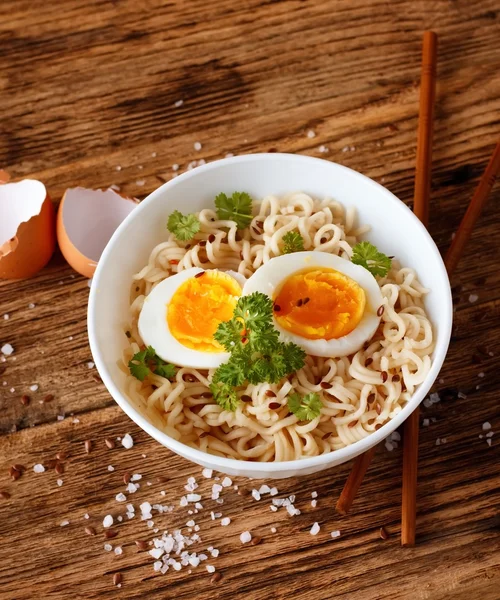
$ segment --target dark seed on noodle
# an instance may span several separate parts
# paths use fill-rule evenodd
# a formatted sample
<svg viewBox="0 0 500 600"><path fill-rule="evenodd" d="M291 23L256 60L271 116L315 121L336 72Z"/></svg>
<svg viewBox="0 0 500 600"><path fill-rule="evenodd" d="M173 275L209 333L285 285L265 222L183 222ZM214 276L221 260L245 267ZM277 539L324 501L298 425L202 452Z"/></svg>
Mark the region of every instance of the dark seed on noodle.
<svg viewBox="0 0 500 600"><path fill-rule="evenodd" d="M386 371L382 371L381 374L382 382L385 383L387 381L388 377L388 373Z"/></svg>
<svg viewBox="0 0 500 600"><path fill-rule="evenodd" d="M300 298L297 302L297 307L301 307L303 303L303 300L301 299Z"/></svg>
<svg viewBox="0 0 500 600"><path fill-rule="evenodd" d="M348 427L351 428L355 427L357 425L358 421L359 420L356 420L354 421L350 423L349 423Z"/></svg>
<svg viewBox="0 0 500 600"><path fill-rule="evenodd" d="M378 415L380 415L382 411L380 404L377 403L375 406L376 411Z"/></svg>
<svg viewBox="0 0 500 600"><path fill-rule="evenodd" d="M199 278L203 276L204 274L205 276L205 271L202 271L198 273L195 276L195 278Z"/></svg>
<svg viewBox="0 0 500 600"><path fill-rule="evenodd" d="M135 291L138 292L140 288L138 287L140 286L136 286Z"/></svg>
<svg viewBox="0 0 500 600"><path fill-rule="evenodd" d="M367 367L373 363L373 359L370 357L366 359L365 363L365 367Z"/></svg>
<svg viewBox="0 0 500 600"><path fill-rule="evenodd" d="M20 478L22 474L21 472L16 469L12 466L11 466L9 470L9 473L11 477L14 481Z"/></svg>
<svg viewBox="0 0 500 600"><path fill-rule="evenodd" d="M203 398L208 399L213 397L213 394L210 392L205 392L199 395L201 396L199 397Z"/></svg>
<svg viewBox="0 0 500 600"><path fill-rule="evenodd" d="M379 307L377 311L377 316L381 317L384 312L384 307L383 305Z"/></svg>
<svg viewBox="0 0 500 600"><path fill-rule="evenodd" d="M305 299L304 297L303 303L304 305L308 303L310 300L309 296L308 298L307 296Z"/></svg>
<svg viewBox="0 0 500 600"><path fill-rule="evenodd" d="M400 381L400 376L396 374L392 377L392 381L396 383Z"/></svg>
<svg viewBox="0 0 500 600"><path fill-rule="evenodd" d="M126 337L130 339L132 336L131 332L130 331L126 331Z"/></svg>
<svg viewBox="0 0 500 600"><path fill-rule="evenodd" d="M271 390L267 390L265 393L265 396L270 397L276 397L276 393L275 392Z"/></svg>
<svg viewBox="0 0 500 600"><path fill-rule="evenodd" d="M320 384L321 388L324 389L331 389L333 387L331 383L323 381Z"/></svg>
<svg viewBox="0 0 500 600"><path fill-rule="evenodd" d="M274 307L273 306L275 312L279 312L281 309L281 307L279 305L275 304Z"/></svg>
<svg viewBox="0 0 500 600"><path fill-rule="evenodd" d="M369 404L373 403L376 399L376 394L374 393L370 393L367 398L367 403Z"/></svg>
<svg viewBox="0 0 500 600"><path fill-rule="evenodd" d="M277 402L271 402L269 405L269 409L273 410L277 410L277 409L281 408L281 404Z"/></svg>
<svg viewBox="0 0 500 600"><path fill-rule="evenodd" d="M207 242L205 240L201 240L199 243L200 248L201 247L205 247Z"/></svg>
<svg viewBox="0 0 500 600"><path fill-rule="evenodd" d="M325 237L322 237L320 241L321 244L323 244L327 242L329 240Z"/></svg>
<svg viewBox="0 0 500 600"><path fill-rule="evenodd" d="M214 234L210 234L208 238L208 242L213 243L216 239L216 238Z"/></svg>
<svg viewBox="0 0 500 600"><path fill-rule="evenodd" d="M186 251L187 250L191 248L191 244L187 244L185 247Z"/></svg>
<svg viewBox="0 0 500 600"><path fill-rule="evenodd" d="M245 394L240 397L240 399L241 401L246 402L252 402L252 397L248 395Z"/></svg>

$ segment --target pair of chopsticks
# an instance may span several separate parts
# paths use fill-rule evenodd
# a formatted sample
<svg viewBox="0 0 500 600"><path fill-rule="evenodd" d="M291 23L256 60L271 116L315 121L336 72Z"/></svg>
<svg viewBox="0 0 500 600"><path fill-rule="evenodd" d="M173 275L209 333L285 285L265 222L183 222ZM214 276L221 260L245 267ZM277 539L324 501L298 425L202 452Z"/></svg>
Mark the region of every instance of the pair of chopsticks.
<svg viewBox="0 0 500 600"><path fill-rule="evenodd" d="M414 213L427 228L428 223L431 177L431 163L433 119L436 79L437 49L437 35L431 31L425 31L423 38L420 99L414 198ZM419 407L408 418L404 424L402 492L401 543L404 546L414 546L416 531L416 506L419 426ZM486 203L496 177L500 170L500 141L499 141L463 218L444 260L445 266L449 275L454 271L475 225ZM345 514L349 511L375 452L375 446L356 459L336 506L337 513Z"/></svg>

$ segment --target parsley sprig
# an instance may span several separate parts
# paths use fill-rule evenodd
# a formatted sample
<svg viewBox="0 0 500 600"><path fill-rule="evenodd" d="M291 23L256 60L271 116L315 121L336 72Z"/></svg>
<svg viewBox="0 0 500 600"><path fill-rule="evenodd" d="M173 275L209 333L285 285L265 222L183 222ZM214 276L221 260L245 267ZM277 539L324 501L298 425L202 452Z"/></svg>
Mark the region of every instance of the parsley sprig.
<svg viewBox="0 0 500 600"><path fill-rule="evenodd" d="M153 347L149 345L147 348L135 354L129 362L128 365L131 375L132 375L142 382L149 375L153 373L169 379L175 376L176 372L174 365L167 363L157 356Z"/></svg>
<svg viewBox="0 0 500 600"><path fill-rule="evenodd" d="M220 220L231 220L236 223L238 229L243 229L249 226L252 220L252 200L249 194L245 192L233 192L232 196L228 197L225 193L221 193L216 196L215 201L216 211L217 215Z"/></svg>
<svg viewBox="0 0 500 600"><path fill-rule="evenodd" d="M257 292L238 299L231 321L220 323L214 337L231 355L229 361L218 368L214 374L210 388L216 402L226 410L235 410L238 404L238 399L234 388L242 385L246 382L254 385L263 382L276 383L289 374L303 367L306 353L298 346L293 343L284 343L279 341L279 332L273 327L273 304L271 299L263 293Z"/></svg>
<svg viewBox="0 0 500 600"><path fill-rule="evenodd" d="M290 411L301 421L309 421L314 419L320 415L322 406L322 401L320 397L317 393L310 393L302 397L299 393L293 393L288 398L287 404Z"/></svg>
<svg viewBox="0 0 500 600"><path fill-rule="evenodd" d="M298 252L304 250L304 242L303 238L299 232L293 231L289 231L283 236L282 240L284 244L283 247L283 254Z"/></svg>
<svg viewBox="0 0 500 600"><path fill-rule="evenodd" d="M369 242L365 241L356 244L353 248L353 255L351 261L355 264L362 266L369 271L372 275L382 277L386 276L391 267L391 259L383 253L379 252L377 248Z"/></svg>
<svg viewBox="0 0 500 600"><path fill-rule="evenodd" d="M187 241L193 238L196 233L200 230L201 225L199 220L195 214L190 214L184 215L176 209L169 217L167 225L167 229L176 236L177 239L181 241Z"/></svg>

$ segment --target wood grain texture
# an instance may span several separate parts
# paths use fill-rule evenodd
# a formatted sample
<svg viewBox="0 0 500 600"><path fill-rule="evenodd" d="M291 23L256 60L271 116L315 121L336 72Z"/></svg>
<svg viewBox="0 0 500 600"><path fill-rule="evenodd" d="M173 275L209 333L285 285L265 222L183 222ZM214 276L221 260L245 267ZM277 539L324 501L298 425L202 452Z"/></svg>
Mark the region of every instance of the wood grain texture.
<svg viewBox="0 0 500 600"><path fill-rule="evenodd" d="M142 473L145 482L132 501L177 502L189 475L202 480L200 469L171 454L146 436L121 412L87 364L91 359L86 332L87 282L72 272L58 253L36 278L19 282L0 282L0 343L12 343L16 353L0 366L0 490L12 494L0 504L0 599L169 599L348 599L497 600L500 587L500 454L497 433L488 448L481 425L487 421L500 430L498 357L500 353L499 188L495 187L452 282L456 306L453 341L439 384L442 402L421 410L421 419L432 419L420 433L417 547L399 548L401 451L379 449L349 516L336 516L334 506L351 465L302 479L279 482L280 495L294 493L303 514L292 518L281 512L272 513L265 502L228 492L222 511L233 520L225 530L209 518L213 500L196 516L204 546L216 545L222 554L211 561L224 577L214 585L205 569L154 575L150 557L135 550L135 539L152 539L151 530L137 519L118 524L119 536L110 542L124 546L121 557L104 551L102 517L117 510L116 494L123 490L123 471ZM225 154L275 150L310 154L345 164L381 182L408 204L412 201L418 107L421 33L427 28L436 31L440 39L429 230L444 254L493 150L500 130L500 15L496 1L291 1L192 2L66 0L55 3L6 0L0 4L0 166L16 178L31 176L43 180L56 202L67 187L119 185L124 192L142 198L171 176L174 162L184 171L192 160L222 158ZM32 465L53 459L57 451L68 451L64 475L33 473ZM161 530L185 525L189 516L181 507L154 520ZM131 450L105 448L104 438L132 433L136 443ZM264 538L260 546L242 546L238 535L246 529ZM26 464L27 472L12 482L8 470L13 463ZM112 575L123 573L122 588L113 587ZM316 538L308 532L315 520L322 526ZM88 522L98 530L94 538L83 533ZM95 443L89 456L83 451L86 438ZM318 507L310 507L312 490L319 493ZM378 534L382 525L392 534L385 541ZM29 407L20 403L22 393L31 395ZM154 482L159 474L169 477L165 485ZM52 402L39 404L48 393L54 395ZM194 141L202 142L202 151L193 150ZM342 531L339 539L329 537L333 530Z"/></svg>

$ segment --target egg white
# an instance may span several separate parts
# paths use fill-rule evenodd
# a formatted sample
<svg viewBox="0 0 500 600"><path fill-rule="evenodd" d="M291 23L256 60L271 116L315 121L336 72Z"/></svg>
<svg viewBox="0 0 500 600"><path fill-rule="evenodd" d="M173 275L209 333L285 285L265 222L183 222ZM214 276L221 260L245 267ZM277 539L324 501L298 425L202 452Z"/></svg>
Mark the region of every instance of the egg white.
<svg viewBox="0 0 500 600"><path fill-rule="evenodd" d="M263 265L248 279L243 288L243 295L248 295L254 292L261 292L274 299L280 287L288 277L304 269L321 268L333 269L351 278L365 291L366 299L366 306L361 320L354 330L340 338L327 340L323 339L312 340L283 329L274 318L274 326L280 333L280 340L285 341L291 341L303 348L307 354L323 357L343 357L357 352L374 334L380 322L377 312L378 308L383 304L383 299L378 283L372 274L362 266L354 264L350 261L328 253L313 251L305 251L275 257Z"/></svg>
<svg viewBox="0 0 500 600"><path fill-rule="evenodd" d="M167 278L156 286L145 299L138 321L138 327L140 335L145 344L154 348L157 355L167 362L177 365L199 369L205 369L216 368L229 359L230 354L226 352L204 352L189 348L180 343L170 332L167 319L168 307L173 296L183 282L204 271L204 269L193 267ZM242 275L231 271L224 271L235 279L242 288L246 280ZM199 319L204 319L202 314Z"/></svg>

